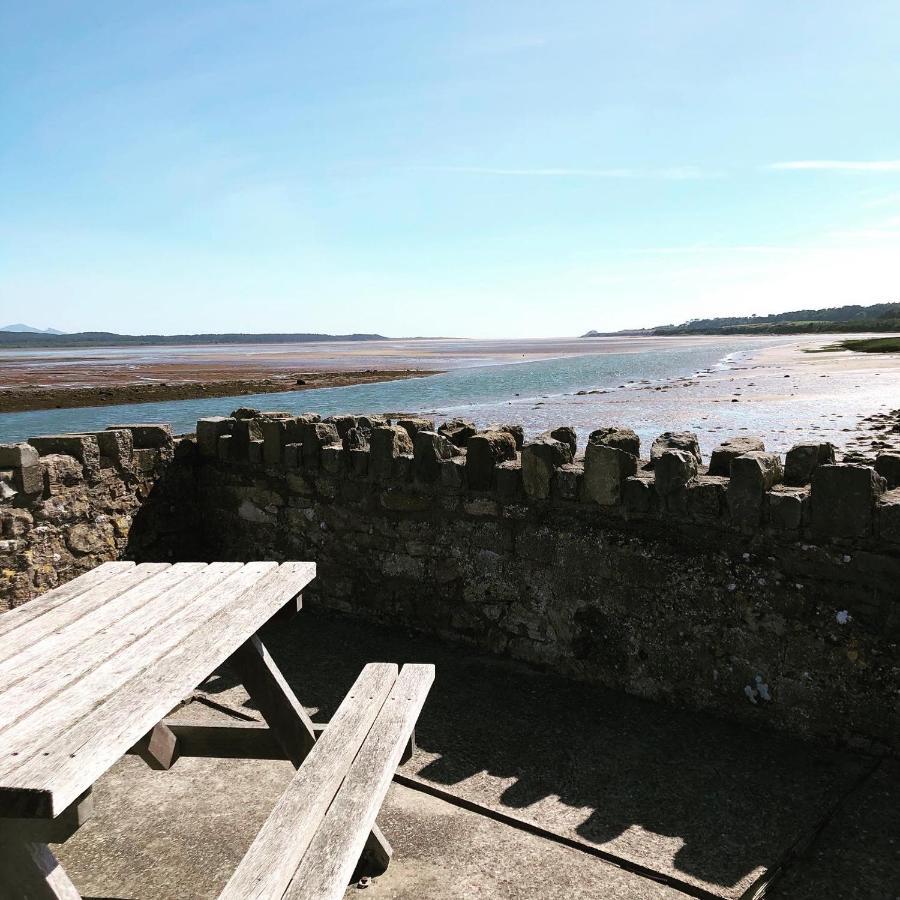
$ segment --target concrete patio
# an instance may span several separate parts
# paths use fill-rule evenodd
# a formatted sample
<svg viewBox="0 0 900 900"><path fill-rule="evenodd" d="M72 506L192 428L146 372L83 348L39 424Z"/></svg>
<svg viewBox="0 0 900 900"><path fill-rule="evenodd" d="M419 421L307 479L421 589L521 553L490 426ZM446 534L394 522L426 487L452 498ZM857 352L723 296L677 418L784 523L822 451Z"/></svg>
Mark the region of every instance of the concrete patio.
<svg viewBox="0 0 900 900"><path fill-rule="evenodd" d="M764 731L749 730L702 715L676 711L414 635L309 608L267 635L268 647L315 721L325 723L366 661L435 662L438 676L417 728L418 751L401 771L408 781L393 785L379 820L396 853L388 871L364 889L351 885L347 895L397 900L486 897L521 898L743 898L897 900L900 894L900 769L898 762L827 749ZM139 900L216 897L294 771L288 762L181 759L170 772L151 771L135 756L118 763L95 788L95 816L57 853L85 897ZM244 692L224 670L203 686L209 699L253 716ZM197 702L176 713L184 721L229 721L226 714ZM441 796L409 786L410 779Z"/></svg>

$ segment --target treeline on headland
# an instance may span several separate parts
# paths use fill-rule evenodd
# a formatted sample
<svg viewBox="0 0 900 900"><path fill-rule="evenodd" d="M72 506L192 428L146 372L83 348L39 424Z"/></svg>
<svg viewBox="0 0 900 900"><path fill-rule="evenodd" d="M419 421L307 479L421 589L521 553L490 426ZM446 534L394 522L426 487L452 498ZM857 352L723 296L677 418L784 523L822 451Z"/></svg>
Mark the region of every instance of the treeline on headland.
<svg viewBox="0 0 900 900"><path fill-rule="evenodd" d="M254 334L250 333L159 335L131 335L106 332L81 332L57 335L44 333L10 332L0 331L0 347L15 348L55 348L97 346L172 345L262 344L297 343L339 341L363 341L386 340L384 336L377 334L349 334L341 335L306 333L286 333Z"/></svg>
<svg viewBox="0 0 900 900"><path fill-rule="evenodd" d="M719 334L777 334L851 332L889 332L900 331L900 301L867 306L849 305L834 308L798 310L762 316L728 317L693 319L678 325L664 325L638 331L632 330L618 334L670 335ZM590 331L582 337L600 336L602 332Z"/></svg>

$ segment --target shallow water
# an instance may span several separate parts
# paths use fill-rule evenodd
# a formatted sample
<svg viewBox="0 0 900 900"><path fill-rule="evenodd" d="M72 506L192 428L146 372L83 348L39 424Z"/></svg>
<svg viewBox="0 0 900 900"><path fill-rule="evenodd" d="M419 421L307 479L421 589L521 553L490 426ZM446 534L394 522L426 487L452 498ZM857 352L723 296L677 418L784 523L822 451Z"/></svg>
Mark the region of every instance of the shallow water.
<svg viewBox="0 0 900 900"><path fill-rule="evenodd" d="M786 449L802 432L843 444L849 428L863 415L885 408L885 390L900 389L897 371L882 379L863 376L852 369L823 376L812 369L786 376L785 368L760 361L765 350L787 346L792 338L752 339L708 340L701 345L669 342L664 347L624 352L597 352L510 364L471 365L485 358L475 354L460 366L460 355L442 360L439 353L429 357L428 364L446 366L450 371L429 377L355 386L247 396L0 414L0 441L20 440L39 434L86 431L132 422L168 422L180 433L192 431L199 416L225 415L238 406L316 413L419 412L442 418L463 415L481 425L502 421L522 423L529 435L563 424L575 426L582 444L592 429L615 422L635 428L646 448L653 437L665 430L697 430L706 453L727 434L754 433L764 436L770 449ZM540 342L531 342L529 356L541 353ZM797 352L799 362L816 362L816 358ZM578 390L598 390L604 393L577 396ZM510 354L496 353L495 359L508 359Z"/></svg>

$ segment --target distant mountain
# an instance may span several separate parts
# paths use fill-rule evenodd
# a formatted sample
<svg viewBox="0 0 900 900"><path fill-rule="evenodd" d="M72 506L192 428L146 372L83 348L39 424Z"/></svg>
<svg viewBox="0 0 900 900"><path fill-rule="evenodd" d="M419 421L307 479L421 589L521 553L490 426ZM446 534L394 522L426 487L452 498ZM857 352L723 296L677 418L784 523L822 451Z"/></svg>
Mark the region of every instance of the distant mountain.
<svg viewBox="0 0 900 900"><path fill-rule="evenodd" d="M31 334L54 335L58 336L66 333L52 328L40 329L21 323L16 323L0 328L0 331L5 332L22 334L23 333Z"/></svg>
<svg viewBox="0 0 900 900"><path fill-rule="evenodd" d="M15 325L0 329L0 347L33 347L37 348L83 346L193 345L296 343L338 341L366 341L387 340L384 336L377 334L351 334L341 335L306 333L283 333L261 334L243 333L176 335L129 335L106 332L88 332L66 333L49 330L44 332L22 325Z"/></svg>
<svg viewBox="0 0 900 900"><path fill-rule="evenodd" d="M888 302L868 306L852 305L832 308L799 310L762 316L728 317L690 320L679 325L664 325L647 329L615 332L620 335L634 334L655 335L728 334L781 334L843 332L900 332L900 302ZM604 336L600 331L590 331L581 336L587 338Z"/></svg>

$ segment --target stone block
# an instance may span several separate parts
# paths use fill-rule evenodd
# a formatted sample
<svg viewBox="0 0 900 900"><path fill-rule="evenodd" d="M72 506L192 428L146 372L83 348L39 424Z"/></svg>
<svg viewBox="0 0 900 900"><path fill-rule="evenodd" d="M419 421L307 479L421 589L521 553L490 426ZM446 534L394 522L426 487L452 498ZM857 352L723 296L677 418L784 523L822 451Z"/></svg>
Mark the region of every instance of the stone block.
<svg viewBox="0 0 900 900"><path fill-rule="evenodd" d="M589 440L585 450L583 499L592 501L603 506L617 505L621 500L622 486L626 478L635 475L637 468L637 456L627 450L611 445Z"/></svg>
<svg viewBox="0 0 900 900"><path fill-rule="evenodd" d="M493 485L494 468L499 463L516 459L515 439L508 432L490 431L476 434L468 438L466 463L468 487L473 490L490 490Z"/></svg>
<svg viewBox="0 0 900 900"><path fill-rule="evenodd" d="M108 460L110 464L123 471L131 471L133 467L133 457L134 443L133 432L129 429L109 429L96 433L101 459L101 464L104 459Z"/></svg>
<svg viewBox="0 0 900 900"><path fill-rule="evenodd" d="M263 445L262 456L264 464L274 466L282 462L284 444L286 443L286 419L262 419L260 423Z"/></svg>
<svg viewBox="0 0 900 900"><path fill-rule="evenodd" d="M555 478L552 488L552 493L555 498L564 501L577 501L581 495L584 476L584 464L580 462L572 462L559 467L555 471Z"/></svg>
<svg viewBox="0 0 900 900"><path fill-rule="evenodd" d="M369 436L371 432L359 427L353 427L341 436L343 446L345 450L368 449L369 445Z"/></svg>
<svg viewBox="0 0 900 900"><path fill-rule="evenodd" d="M692 432L665 432L655 439L651 446L650 459L651 467L655 466L657 459L667 450L680 450L693 456L698 466L702 461L698 439L696 434Z"/></svg>
<svg viewBox="0 0 900 900"><path fill-rule="evenodd" d="M233 426L230 458L235 461L248 461L250 441L263 439L262 420L258 418L236 418Z"/></svg>
<svg viewBox="0 0 900 900"><path fill-rule="evenodd" d="M786 453L784 475L784 483L789 486L804 486L809 484L817 467L821 465L830 465L835 463L835 448L831 443L823 442L808 442L795 445Z"/></svg>
<svg viewBox="0 0 900 900"><path fill-rule="evenodd" d="M369 467L370 471L375 477L384 478L391 477L394 472L394 460L403 454L412 454L414 450L413 443L406 429L400 425L377 427L373 429L370 441L370 454Z"/></svg>
<svg viewBox="0 0 900 900"><path fill-rule="evenodd" d="M263 439L254 439L249 442L247 458L248 463L255 465L262 465L264 460L264 451L265 443Z"/></svg>
<svg viewBox="0 0 900 900"><path fill-rule="evenodd" d="M94 436L82 435L55 435L30 438L29 442L41 456L52 454L61 454L70 456L80 461L86 473L97 472L100 467L99 458L100 454L98 442Z"/></svg>
<svg viewBox="0 0 900 900"><path fill-rule="evenodd" d="M220 461L230 461L232 452L231 447L233 440L233 434L221 434L218 439L217 444L217 456Z"/></svg>
<svg viewBox="0 0 900 900"><path fill-rule="evenodd" d="M422 483L430 484L440 480L440 465L442 461L459 455L461 451L445 437L434 431L424 430L418 430L415 436L414 443L414 477Z"/></svg>
<svg viewBox="0 0 900 900"><path fill-rule="evenodd" d="M497 493L500 498L506 501L512 501L520 499L522 492L522 470L521 461L517 459L501 463L496 466L494 475Z"/></svg>
<svg viewBox="0 0 900 900"><path fill-rule="evenodd" d="M753 436L741 436L728 439L724 441L712 451L708 472L709 476L718 476L729 477L731 463L733 459L746 453L765 450L764 442L761 438Z"/></svg>
<svg viewBox="0 0 900 900"><path fill-rule="evenodd" d="M137 424L109 425L106 430L126 430L131 431L134 449L172 449L174 439L171 425L163 423L140 423Z"/></svg>
<svg viewBox="0 0 900 900"><path fill-rule="evenodd" d="M138 448L133 451L133 459L135 471L142 475L150 476L156 473L161 461L161 450L153 448Z"/></svg>
<svg viewBox="0 0 900 900"><path fill-rule="evenodd" d="M878 455L875 462L875 469L878 474L884 478L888 489L892 489L900 486L900 453L896 452L887 452Z"/></svg>
<svg viewBox="0 0 900 900"><path fill-rule="evenodd" d="M218 440L221 435L230 435L233 430L235 420L230 417L206 417L197 421L196 432L198 449L201 456L208 458L215 458L218 454Z"/></svg>
<svg viewBox="0 0 900 900"><path fill-rule="evenodd" d="M405 489L392 488L382 492L380 496L380 504L383 509L400 512L427 512L433 508L434 502L430 495L418 493Z"/></svg>
<svg viewBox="0 0 900 900"><path fill-rule="evenodd" d="M619 426L609 426L597 429L590 433L588 442L612 447L627 452L638 459L640 455L640 438L632 429Z"/></svg>
<svg viewBox="0 0 900 900"><path fill-rule="evenodd" d="M676 449L663 449L657 454L653 470L656 493L661 497L666 497L684 489L689 482L697 476L697 469L698 463L695 455L690 450Z"/></svg>
<svg viewBox="0 0 900 900"><path fill-rule="evenodd" d="M622 486L622 505L626 518L639 518L652 512L656 497L653 484L649 479L633 476L625 479Z"/></svg>
<svg viewBox="0 0 900 900"><path fill-rule="evenodd" d="M732 459L731 464L731 476L727 491L727 501L732 523L742 529L752 529L760 526L763 512L766 492L783 480L783 468L778 454L761 451L752 451Z"/></svg>
<svg viewBox="0 0 900 900"><path fill-rule="evenodd" d="M0 444L0 468L19 468L37 465L39 460L38 450L28 442L10 444Z"/></svg>
<svg viewBox="0 0 900 900"><path fill-rule="evenodd" d="M687 485L686 498L686 511L692 520L703 523L718 523L721 519L726 506L726 491L728 483L728 479L716 476L699 476Z"/></svg>
<svg viewBox="0 0 900 900"><path fill-rule="evenodd" d="M440 461L441 483L444 487L454 490L462 489L465 485L466 473L466 461L464 456L460 456Z"/></svg>
<svg viewBox="0 0 900 900"><path fill-rule="evenodd" d="M34 495L44 492L44 477L43 468L38 462L37 464L24 466L13 471L12 487L17 491L25 494Z"/></svg>
<svg viewBox="0 0 900 900"><path fill-rule="evenodd" d="M342 444L334 444L325 446L321 450L321 466L324 471L336 475L345 471L346 467L345 454Z"/></svg>
<svg viewBox="0 0 900 900"><path fill-rule="evenodd" d="M889 491L881 496L876 503L876 523L878 536L881 540L900 545L900 488Z"/></svg>
<svg viewBox="0 0 900 900"><path fill-rule="evenodd" d="M437 428L437 432L449 440L458 447L465 447L470 437L477 433L477 427L472 423L460 418L454 418L443 423Z"/></svg>
<svg viewBox="0 0 900 900"><path fill-rule="evenodd" d="M523 486L526 494L533 499L547 499L550 495L555 469L572 461L573 455L570 445L547 436L541 436L533 442L525 445L521 456Z"/></svg>
<svg viewBox="0 0 900 900"><path fill-rule="evenodd" d="M392 468L391 477L400 482L412 482L414 474L414 456L410 453L403 453L394 458Z"/></svg>
<svg viewBox="0 0 900 900"><path fill-rule="evenodd" d="M809 491L803 488L779 486L767 493L767 520L770 527L774 530L780 532L799 532L802 526L803 518L803 506L809 495Z"/></svg>
<svg viewBox="0 0 900 900"><path fill-rule="evenodd" d="M327 424L333 424L337 430L339 436L342 441L351 429L357 428L357 417L350 415L343 415L341 416L330 416L322 420Z"/></svg>
<svg viewBox="0 0 900 900"><path fill-rule="evenodd" d="M520 451L524 445L524 430L521 425L504 423L490 425L484 430L489 431L498 431L505 432L513 436L517 451Z"/></svg>
<svg viewBox="0 0 900 900"><path fill-rule="evenodd" d="M319 468L321 460L321 452L323 447L331 444L340 443L339 435L334 424L321 422L303 424L302 457L303 465L308 468L315 469Z"/></svg>
<svg viewBox="0 0 900 900"><path fill-rule="evenodd" d="M368 474L369 466L370 450L367 448L355 448L349 450L350 467L352 472L358 476L364 476Z"/></svg>
<svg viewBox="0 0 900 900"><path fill-rule="evenodd" d="M424 431L435 432L435 426L434 420L425 418L415 417L405 417L397 420L396 424L406 430L411 440L414 441L418 431Z"/></svg>
<svg viewBox="0 0 900 900"><path fill-rule="evenodd" d="M575 457L577 450L577 436L574 428L567 426L561 426L551 430L547 433L549 437L568 445L570 449L572 457Z"/></svg>
<svg viewBox="0 0 900 900"><path fill-rule="evenodd" d="M885 492L885 481L873 468L861 465L842 463L817 467L813 475L811 500L813 533L819 538L856 538L868 536L872 530L876 500Z"/></svg>
<svg viewBox="0 0 900 900"><path fill-rule="evenodd" d="M285 443L283 447L282 456L282 462L285 468L295 469L301 465L302 459L302 444L298 443Z"/></svg>

